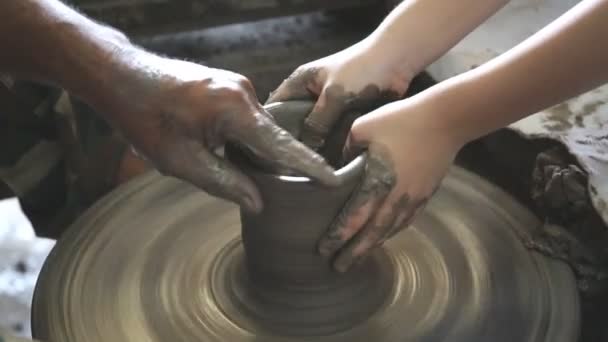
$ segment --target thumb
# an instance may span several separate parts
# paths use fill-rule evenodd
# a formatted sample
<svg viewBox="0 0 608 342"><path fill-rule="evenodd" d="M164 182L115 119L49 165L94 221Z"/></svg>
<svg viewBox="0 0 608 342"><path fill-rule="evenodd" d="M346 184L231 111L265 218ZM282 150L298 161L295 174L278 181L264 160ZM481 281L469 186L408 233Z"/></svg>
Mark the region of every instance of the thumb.
<svg viewBox="0 0 608 342"><path fill-rule="evenodd" d="M353 122L351 129L344 145L343 154L343 160L348 161L353 159L357 156L365 151L368 147L372 138L368 119L364 117L360 117Z"/></svg>
<svg viewBox="0 0 608 342"><path fill-rule="evenodd" d="M271 92L268 99L265 104L295 100L310 100L315 98L317 94L310 90L312 85L314 85L320 70L316 68L300 67L287 78L283 81L275 91Z"/></svg>
<svg viewBox="0 0 608 342"><path fill-rule="evenodd" d="M301 134L301 141L314 150L317 150L325 144L325 139L347 107L346 97L338 95L331 86L324 88L311 112L304 121Z"/></svg>

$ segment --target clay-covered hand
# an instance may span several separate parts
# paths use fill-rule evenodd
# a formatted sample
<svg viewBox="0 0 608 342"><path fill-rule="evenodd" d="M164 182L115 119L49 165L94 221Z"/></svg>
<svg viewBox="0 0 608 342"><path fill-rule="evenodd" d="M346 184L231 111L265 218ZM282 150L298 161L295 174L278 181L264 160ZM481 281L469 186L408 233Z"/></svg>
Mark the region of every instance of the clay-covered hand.
<svg viewBox="0 0 608 342"><path fill-rule="evenodd" d="M104 110L111 113L110 118L122 131L142 156L149 160L163 173L186 180L214 195L234 201L253 211L260 211L262 203L258 190L250 179L216 152L228 141L242 146L258 156L279 166L313 178L327 185L335 185L337 181L332 169L322 158L275 124L272 118L259 103L250 82L243 76L227 71L205 67L194 63L146 55L122 74L123 80L116 85L125 96L118 102L115 96L110 98L112 105Z"/></svg>
<svg viewBox="0 0 608 342"><path fill-rule="evenodd" d="M390 63L383 63L379 55L383 52L372 48L370 42L364 40L359 43L337 53L301 66L294 71L275 91L271 93L267 103L278 102L290 100L316 100L316 104L305 120L300 139L308 146L316 150L322 147L327 136L342 114L353 111L369 111L376 103L380 103L401 98L405 93L413 76L410 72L405 72L403 67L395 67Z"/></svg>
<svg viewBox="0 0 608 342"><path fill-rule="evenodd" d="M334 266L337 271L344 272L352 265L395 234L409 226L414 218L423 208L438 187L461 145L438 122L434 122L426 109L415 101L404 100L386 105L356 120L352 128L347 145L346 155L352 155L367 150L367 163L363 179L326 235L319 243L319 251L323 256L332 257Z"/></svg>

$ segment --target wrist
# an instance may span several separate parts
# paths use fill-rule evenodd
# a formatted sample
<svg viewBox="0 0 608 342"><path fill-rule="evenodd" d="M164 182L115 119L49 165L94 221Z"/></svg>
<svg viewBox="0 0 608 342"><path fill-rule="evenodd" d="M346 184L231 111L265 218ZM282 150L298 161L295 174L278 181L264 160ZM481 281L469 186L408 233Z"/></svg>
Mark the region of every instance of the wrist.
<svg viewBox="0 0 608 342"><path fill-rule="evenodd" d="M438 43L433 42L434 37L427 34L421 35L420 32L428 29L420 18L411 18L416 14L409 11L403 11L398 19L400 23L383 23L365 39L370 49L376 52L378 58L385 64L390 66L394 69L409 74L413 78L417 75L422 72L433 62L436 55L442 50ZM406 27L399 27L402 25L406 25Z"/></svg>
<svg viewBox="0 0 608 342"><path fill-rule="evenodd" d="M470 91L470 84L475 81L466 75L461 75L464 77L455 77L438 84L414 96L411 100L419 102L422 109L418 111L426 117L427 122L449 142L459 148L487 133L484 129L484 112L479 108L477 99L478 95Z"/></svg>
<svg viewBox="0 0 608 342"><path fill-rule="evenodd" d="M414 77L424 70L424 68L420 68L414 65L401 48L396 46L382 36L374 33L359 43L364 54L367 56L366 59L375 66L383 68L386 74L395 75L402 79L409 84Z"/></svg>

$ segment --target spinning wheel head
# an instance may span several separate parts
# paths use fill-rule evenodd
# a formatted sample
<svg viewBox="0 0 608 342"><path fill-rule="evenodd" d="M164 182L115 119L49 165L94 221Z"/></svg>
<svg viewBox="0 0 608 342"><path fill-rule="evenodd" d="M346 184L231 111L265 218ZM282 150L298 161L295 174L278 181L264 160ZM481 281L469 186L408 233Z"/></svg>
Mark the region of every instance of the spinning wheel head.
<svg viewBox="0 0 608 342"><path fill-rule="evenodd" d="M442 186L412 227L394 237L365 262L341 277L330 269L328 261L315 254L316 241L344 203L357 182L364 161L356 159L350 167L342 187L330 193L302 179L280 177L248 170L260 187L267 209L259 216L240 215L236 206L209 196L187 184L151 172L128 183L98 202L70 228L57 244L43 268L35 294L32 319L34 336L42 340L67 342L202 341L332 341L448 341L455 342L488 341L572 342L577 339L579 324L578 296L572 271L562 263L527 250L521 241L539 225L535 217L502 191L465 170L453 167Z"/></svg>
<svg viewBox="0 0 608 342"><path fill-rule="evenodd" d="M129 183L100 202L78 221L57 244L47 261L40 277L33 304L33 331L36 338L53 341L168 341L306 341L302 330L290 334L278 331L246 305L256 305L238 298L244 291L238 278L245 277L238 208L228 203L210 197L186 184L151 173ZM422 216L409 229L393 238L375 258L383 270L377 278L389 289L384 301L369 317L345 330L315 338L319 341L402 341L406 340L453 341L575 341L578 334L578 297L572 272L563 264L526 250L514 230L525 232L538 224L533 216L499 190L461 169L454 168ZM289 315L296 323L303 313L292 310Z"/></svg>

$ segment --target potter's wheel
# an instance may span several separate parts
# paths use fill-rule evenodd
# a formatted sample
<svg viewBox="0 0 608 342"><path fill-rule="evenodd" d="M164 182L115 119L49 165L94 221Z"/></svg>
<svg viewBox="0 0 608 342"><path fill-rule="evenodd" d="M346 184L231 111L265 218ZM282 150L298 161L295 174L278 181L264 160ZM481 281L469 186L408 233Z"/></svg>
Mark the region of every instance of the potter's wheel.
<svg viewBox="0 0 608 342"><path fill-rule="evenodd" d="M378 279L387 279L388 294L381 306L366 319L347 330L320 337L307 336L291 337L262 324L243 305L241 265L243 254L240 242L238 209L233 205L211 197L179 181L150 173L134 180L113 192L85 214L56 245L41 274L33 305L33 331L36 338L60 342L205 341L350 341L467 341L576 341L579 325L578 297L573 275L564 264L526 250L518 237L539 224L534 217L504 193L477 177L459 168L453 168L435 197L410 229L390 240L371 260L380 264ZM288 317L297 317L298 312L291 312Z"/></svg>

